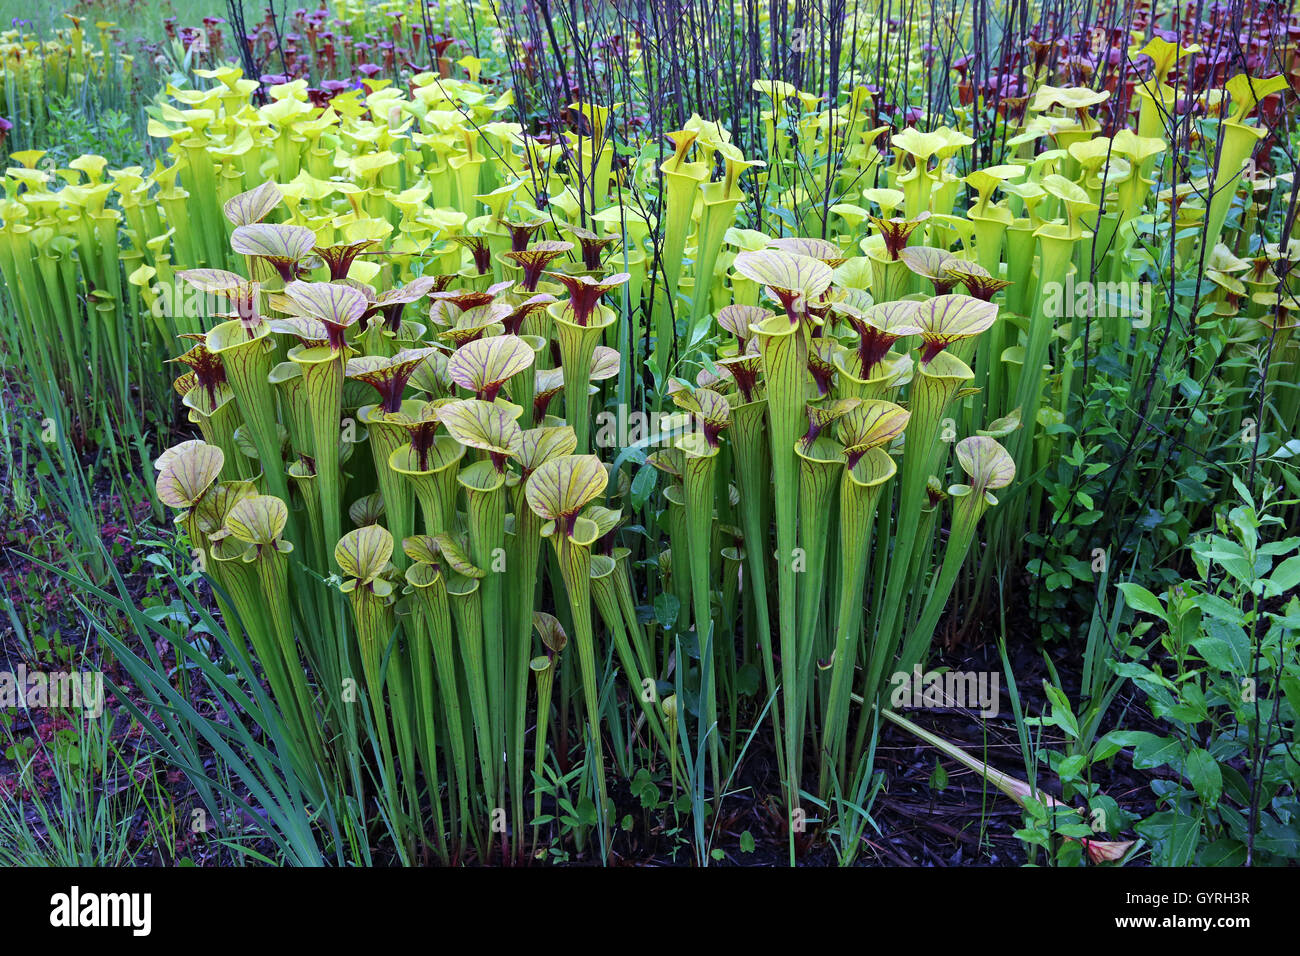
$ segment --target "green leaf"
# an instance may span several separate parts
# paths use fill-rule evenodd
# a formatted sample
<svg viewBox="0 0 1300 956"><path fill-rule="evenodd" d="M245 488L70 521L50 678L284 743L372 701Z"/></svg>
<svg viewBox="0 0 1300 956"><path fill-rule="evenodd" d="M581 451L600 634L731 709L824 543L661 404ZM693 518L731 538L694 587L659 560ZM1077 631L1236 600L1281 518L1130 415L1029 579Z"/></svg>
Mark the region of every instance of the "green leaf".
<svg viewBox="0 0 1300 956"><path fill-rule="evenodd" d="M1162 619L1166 619L1165 609L1156 596L1144 587L1132 582L1123 582L1118 584L1118 587L1124 595L1128 604L1136 610L1156 616Z"/></svg>
<svg viewBox="0 0 1300 956"><path fill-rule="evenodd" d="M1216 806L1223 789L1223 782L1219 764L1209 752L1201 748L1193 748L1187 756L1184 765L1184 774L1207 806L1211 808Z"/></svg>
<svg viewBox="0 0 1300 956"><path fill-rule="evenodd" d="M1122 747L1130 747L1134 749L1133 765L1135 769L1151 769L1169 764L1177 765L1181 762L1183 755L1181 743L1171 738L1163 737L1144 731L1133 731L1117 730L1105 735L1099 743L1118 744Z"/></svg>
<svg viewBox="0 0 1300 956"><path fill-rule="evenodd" d="M737 693L742 696L751 697L759 691L761 673L759 667L755 663L751 662L744 665L737 671L735 685Z"/></svg>
<svg viewBox="0 0 1300 956"><path fill-rule="evenodd" d="M825 292L833 280L833 271L825 263L799 254L777 249L766 249L759 251L744 251L737 255L733 267L739 274L760 284L782 292L797 294L810 301Z"/></svg>
<svg viewBox="0 0 1300 956"><path fill-rule="evenodd" d="M608 474L600 460L593 455L569 455L548 461L541 465L528 480L525 491L528 504L536 514L548 520L556 520L573 516L604 491L608 480Z"/></svg>
<svg viewBox="0 0 1300 956"><path fill-rule="evenodd" d="M1079 728L1070 703L1064 692L1054 685L1045 681L1044 688L1051 705L1049 718L1045 722L1059 727L1073 739L1077 739L1079 735Z"/></svg>
<svg viewBox="0 0 1300 956"><path fill-rule="evenodd" d="M657 470L647 464L640 468L632 482L630 491L631 501L634 509L639 509L644 505L653 491L657 480Z"/></svg>
<svg viewBox="0 0 1300 956"><path fill-rule="evenodd" d="M1197 605L1207 616L1219 619L1235 625L1245 625L1245 615L1239 608L1222 599L1216 595L1206 593L1198 595L1195 600Z"/></svg>
<svg viewBox="0 0 1300 956"><path fill-rule="evenodd" d="M921 328L921 339L931 346L942 347L955 341L977 335L988 329L997 318L997 306L964 294L948 294L932 297L921 304L916 316Z"/></svg>
<svg viewBox="0 0 1300 956"><path fill-rule="evenodd" d="M255 223L237 226L231 234L231 247L237 254L264 257L271 260L294 261L302 258L310 252L316 241L315 233L309 228L284 224Z"/></svg>
<svg viewBox="0 0 1300 956"><path fill-rule="evenodd" d="M1109 665L1116 676L1130 679L1141 684L1149 684L1174 690L1175 686L1172 682L1145 665L1134 662L1125 662L1119 663L1112 661Z"/></svg>
<svg viewBox="0 0 1300 956"><path fill-rule="evenodd" d="M1247 674L1250 670L1251 648L1250 640L1242 628L1214 618L1204 620L1205 633L1191 640L1193 648L1209 665L1221 671L1237 675Z"/></svg>
<svg viewBox="0 0 1300 956"><path fill-rule="evenodd" d="M1038 830L1024 829L1015 830L1013 835L1022 842L1045 847L1049 845L1049 839L1048 835Z"/></svg>
<svg viewBox="0 0 1300 956"><path fill-rule="evenodd" d="M333 326L349 326L361 318L367 308L367 301L363 293L354 287L337 283L326 283L293 281L285 286L284 292L298 315L317 320Z"/></svg>
<svg viewBox="0 0 1300 956"><path fill-rule="evenodd" d="M1063 782L1078 779L1087 762L1086 756L1082 754L1075 754L1062 759L1057 767L1057 773Z"/></svg>
<svg viewBox="0 0 1300 956"><path fill-rule="evenodd" d="M1265 591L1265 597L1271 597L1296 589L1300 584L1300 554L1287 559L1277 566L1267 580Z"/></svg>
<svg viewBox="0 0 1300 956"><path fill-rule="evenodd" d="M392 555L394 543L391 535L384 526L372 524L352 531L339 540L334 551L335 561L345 575L366 583L382 572Z"/></svg>
<svg viewBox="0 0 1300 956"><path fill-rule="evenodd" d="M1198 865L1202 867L1236 867L1244 865L1246 858L1246 846L1239 841L1225 838L1212 842L1202 849L1197 860Z"/></svg>
<svg viewBox="0 0 1300 956"><path fill-rule="evenodd" d="M676 596L662 592L655 598L654 605L655 618L663 628L670 629L676 620L680 611L680 603Z"/></svg>
<svg viewBox="0 0 1300 956"><path fill-rule="evenodd" d="M452 381L469 391L476 393L495 389L510 378L532 365L534 360L533 350L523 339L512 335L501 335L477 339L463 345L454 352L448 361L447 372Z"/></svg>
<svg viewBox="0 0 1300 956"><path fill-rule="evenodd" d="M258 223L280 204L284 196L275 181L268 180L248 191L236 195L223 205L223 211L226 217L235 227L239 227Z"/></svg>
<svg viewBox="0 0 1300 956"><path fill-rule="evenodd" d="M1154 862L1161 866L1185 866L1192 860L1198 845L1201 828L1201 817L1167 811L1157 813L1135 825L1135 830L1154 845Z"/></svg>
<svg viewBox="0 0 1300 956"><path fill-rule="evenodd" d="M1081 823L1071 823L1067 824L1062 824L1056 827L1055 832L1062 836L1072 837L1076 839L1090 838L1094 836L1092 829L1089 825Z"/></svg>
<svg viewBox="0 0 1300 956"><path fill-rule="evenodd" d="M224 463L224 455L220 447L199 441L189 441L165 452L158 460L160 471L156 484L156 492L160 501L173 508L182 509L191 507L207 490L219 475Z"/></svg>
<svg viewBox="0 0 1300 956"><path fill-rule="evenodd" d="M929 779L929 788L942 792L947 788L948 782L948 774L937 759Z"/></svg>
<svg viewBox="0 0 1300 956"><path fill-rule="evenodd" d="M504 456L517 456L523 449L523 435L517 420L519 411L518 406L483 401L475 399L450 401L438 409L439 420L454 439L465 446Z"/></svg>

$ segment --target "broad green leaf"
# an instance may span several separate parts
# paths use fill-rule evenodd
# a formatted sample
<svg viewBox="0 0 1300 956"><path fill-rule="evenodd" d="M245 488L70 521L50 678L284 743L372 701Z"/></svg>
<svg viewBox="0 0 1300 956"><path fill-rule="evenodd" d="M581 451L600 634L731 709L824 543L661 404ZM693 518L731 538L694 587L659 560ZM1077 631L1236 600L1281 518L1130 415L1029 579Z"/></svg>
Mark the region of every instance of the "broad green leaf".
<svg viewBox="0 0 1300 956"><path fill-rule="evenodd" d="M1181 766L1184 754L1182 745L1175 739L1144 731L1117 730L1109 733L1102 739L1109 743L1134 748L1133 767L1139 770L1153 769L1165 765Z"/></svg>
<svg viewBox="0 0 1300 956"><path fill-rule="evenodd" d="M1300 586L1300 554L1282 561L1270 574L1265 586L1265 596L1270 597L1280 595L1294 590Z"/></svg>
<svg viewBox="0 0 1300 956"><path fill-rule="evenodd" d="M291 262L301 259L310 253L316 242L315 233L310 229L299 226L279 224L256 223L237 226L231 234L231 247L235 253L265 258L274 262Z"/></svg>
<svg viewBox="0 0 1300 956"><path fill-rule="evenodd" d="M1240 677L1251 673L1251 641L1242 627L1216 618L1207 618L1202 623L1205 632L1191 640L1192 647L1209 665L1225 673Z"/></svg>
<svg viewBox="0 0 1300 956"><path fill-rule="evenodd" d="M842 264L847 258L841 248L833 243L822 239L797 237L787 237L770 240L769 248L792 253L819 261L833 269Z"/></svg>
<svg viewBox="0 0 1300 956"><path fill-rule="evenodd" d="M489 393L486 397L493 398L501 385L510 378L533 364L535 351L522 339L513 335L502 335L476 339L458 348L448 360L447 372L452 381L463 388L476 394Z"/></svg>
<svg viewBox="0 0 1300 956"><path fill-rule="evenodd" d="M1044 681L1044 690L1050 704L1050 716L1045 722L1059 726L1072 739L1077 739L1079 735L1079 728L1070 702L1062 690L1050 682Z"/></svg>
<svg viewBox="0 0 1300 956"><path fill-rule="evenodd" d="M423 564L434 565L439 564L441 553L434 536L421 534L407 537L403 539L402 546L404 552L412 561Z"/></svg>
<svg viewBox="0 0 1300 956"><path fill-rule="evenodd" d="M900 258L913 273L933 281L946 282L949 288L956 280L948 276L947 267L957 259L953 254L944 250L926 246L909 246L900 251Z"/></svg>
<svg viewBox="0 0 1300 956"><path fill-rule="evenodd" d="M532 617L533 628L536 630L544 645L552 655L560 654L567 645L567 635L559 620L554 616L548 613L540 611L534 611Z"/></svg>
<svg viewBox="0 0 1300 956"><path fill-rule="evenodd" d="M476 579L486 577L486 571L475 566L462 544L458 539L447 533L441 533L433 536L440 552L446 560L449 567L456 573L468 578Z"/></svg>
<svg viewBox="0 0 1300 956"><path fill-rule="evenodd" d="M270 545L278 541L287 524L288 512L286 505L280 498L270 495L256 495L244 498L232 507L226 518L226 526L234 537L247 543L259 545Z"/></svg>
<svg viewBox="0 0 1300 956"><path fill-rule="evenodd" d="M829 288L833 279L832 269L821 261L802 255L777 249L768 249L754 252L745 251L738 254L733 266L739 274L786 296L808 300L819 296Z"/></svg>
<svg viewBox="0 0 1300 956"><path fill-rule="evenodd" d="M720 309L717 315L718 324L724 329L730 332L743 342L747 342L753 335L751 327L764 321L773 315L772 311L763 307L738 304L731 304Z"/></svg>
<svg viewBox="0 0 1300 956"><path fill-rule="evenodd" d="M522 450L523 444L522 432L517 421L521 409L512 405L471 399L448 402L438 409L439 419L453 438L461 444L497 455L517 457Z"/></svg>
<svg viewBox="0 0 1300 956"><path fill-rule="evenodd" d="M354 578L362 584L369 582L382 573L392 556L394 543L391 533L381 525L371 524L346 533L338 542L334 551L335 561L346 577Z"/></svg>
<svg viewBox="0 0 1300 956"><path fill-rule="evenodd" d="M206 492L221 472L226 457L220 447L200 442L186 442L184 449L166 458L157 479L156 490L159 500L171 507L179 509L189 508Z"/></svg>
<svg viewBox="0 0 1300 956"><path fill-rule="evenodd" d="M249 280L235 273L218 269L193 269L177 271L176 275L188 284L199 291L211 293L222 293L233 292L249 286Z"/></svg>
<svg viewBox="0 0 1300 956"><path fill-rule="evenodd" d="M1134 829L1154 846L1153 863L1160 866L1187 866L1192 860L1199 844L1202 821L1200 816L1169 811L1161 811L1136 824Z"/></svg>
<svg viewBox="0 0 1300 956"><path fill-rule="evenodd" d="M653 467L647 464L640 467L631 483L630 492L630 500L634 509L639 509L646 503L656 484L658 471Z"/></svg>
<svg viewBox="0 0 1300 956"><path fill-rule="evenodd" d="M1189 752L1184 763L1184 774L1208 808L1216 807L1223 788L1222 776L1218 762L1208 751L1198 747Z"/></svg>
<svg viewBox="0 0 1300 956"><path fill-rule="evenodd" d="M577 446L576 432L569 425L540 427L523 431L520 451L517 456L525 478L548 460L572 454Z"/></svg>
<svg viewBox="0 0 1300 956"><path fill-rule="evenodd" d="M655 599L653 604L656 621L665 629L670 629L676 621L680 610L680 602L676 596L665 592L659 594ZM668 703L666 698L663 703L666 712Z"/></svg>
<svg viewBox="0 0 1300 956"><path fill-rule="evenodd" d="M335 326L348 326L360 319L367 309L367 301L363 293L352 286L339 283L326 283L293 281L286 285L285 294L298 314Z"/></svg>
<svg viewBox="0 0 1300 956"><path fill-rule="evenodd" d="M1205 593L1196 595L1195 602L1206 616L1217 618L1231 624L1243 626L1246 622L1246 617L1242 610L1238 607L1213 594Z"/></svg>
<svg viewBox="0 0 1300 956"><path fill-rule="evenodd" d="M997 306L974 297L960 294L949 294L934 297L920 304L916 314L916 320L920 327L920 335L927 345L926 358L931 358L938 350L955 341L975 336L988 329L997 318Z"/></svg>
<svg viewBox="0 0 1300 956"><path fill-rule="evenodd" d="M959 464L970 478L972 487L979 492L1007 487L1015 477L1015 462L997 441L985 436L973 436L962 440L956 445L956 454Z"/></svg>
<svg viewBox="0 0 1300 956"><path fill-rule="evenodd" d="M603 493L608 481L607 471L598 458L592 455L570 455L546 461L530 477L526 486L526 499L534 512L545 519L556 521L573 518L589 503Z"/></svg>
<svg viewBox="0 0 1300 956"><path fill-rule="evenodd" d="M275 181L268 180L250 190L236 195L223 205L223 212L230 223L236 227L246 226L261 222L283 199L283 195Z"/></svg>
<svg viewBox="0 0 1300 956"><path fill-rule="evenodd" d="M1154 594L1141 585L1133 582L1121 582L1117 586L1123 594L1128 605L1136 610L1156 616L1163 620L1167 618L1164 607Z"/></svg>

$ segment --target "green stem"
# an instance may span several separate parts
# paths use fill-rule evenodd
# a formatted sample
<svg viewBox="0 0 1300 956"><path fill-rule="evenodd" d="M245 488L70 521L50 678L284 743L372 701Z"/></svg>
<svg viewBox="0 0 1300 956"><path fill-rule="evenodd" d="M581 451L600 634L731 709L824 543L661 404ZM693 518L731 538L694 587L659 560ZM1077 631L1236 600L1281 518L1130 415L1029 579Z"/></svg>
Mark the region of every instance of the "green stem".
<svg viewBox="0 0 1300 956"><path fill-rule="evenodd" d="M786 789L789 824L789 849L792 864L794 849L794 815L799 806L799 791L802 763L802 748L798 736L794 681L798 660L796 582L794 566L798 516L797 485L797 458L794 448L801 431L807 373L807 343L804 331L784 315L776 315L754 327L763 359L768 396L769 438L773 469L777 543L778 597L782 692L785 701Z"/></svg>

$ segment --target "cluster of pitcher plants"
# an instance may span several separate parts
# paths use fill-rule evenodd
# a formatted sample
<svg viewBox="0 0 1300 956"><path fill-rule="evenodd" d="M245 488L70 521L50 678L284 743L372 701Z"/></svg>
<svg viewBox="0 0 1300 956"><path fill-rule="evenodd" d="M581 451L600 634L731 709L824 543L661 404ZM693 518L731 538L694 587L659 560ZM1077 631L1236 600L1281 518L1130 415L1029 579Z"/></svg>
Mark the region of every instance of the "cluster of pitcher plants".
<svg viewBox="0 0 1300 956"><path fill-rule="evenodd" d="M860 739L888 672L922 659L984 513L1016 473L1008 453L989 435L969 436L954 446L964 481L941 490L950 457L940 429L975 374L962 358L998 317L993 302L958 293L874 301L865 281L834 280L839 249L818 240L781 240L735 259L735 280L774 299L780 311L740 301L718 310L717 374L671 392L695 426L651 459L676 480L664 492L670 548L658 557L690 623L659 636L638 618L617 492L590 444L591 393L618 370L618 354L600 343L619 315L601 300L630 279L595 262L553 263L572 243L522 241L498 257L508 278L496 283L489 262L377 288L348 274L372 243L322 247L306 227L264 221L284 200L279 186L269 182L228 202L233 248L246 254L252 275L207 268L181 271L180 280L226 304L205 332L183 333L182 373L173 384L202 438L176 444L156 460L158 498L173 509L230 625L238 624L287 718L294 767L308 779L379 783L384 814L404 853L428 845L444 857L499 831L517 854L526 831L526 749L542 765L556 672L571 636L578 665L560 688L576 687L597 807L606 809L601 662L611 653L641 716L634 729L662 759L677 761L678 697L641 693L687 668L680 641L694 635L698 664L689 681L700 741L708 740L717 795L723 766L717 687L734 700L738 644L750 640L765 673L792 813L798 813L807 734L817 740L823 788L858 762L849 739L851 690L858 685ZM713 603L717 564L725 564L722 603L742 593L753 632L714 627L729 616ZM715 519L737 522L732 546L714 553ZM776 518L775 572L765 556L769 514ZM511 828L490 829L494 811L509 806ZM768 606L765 581L778 580L776 614ZM869 581L874 612L863 630ZM901 472L888 451L902 443ZM950 534L938 540L942 511Z"/></svg>
<svg viewBox="0 0 1300 956"><path fill-rule="evenodd" d="M791 860L810 816L848 817L874 776L874 744L894 676L925 662L942 625L978 608L996 562L1023 562L1026 535L1056 519L1040 476L1062 453L1061 426L1083 402L1099 343L1124 343L1105 375L1149 386L1147 403L1169 399L1159 363L1183 359L1211 385L1198 450L1248 427L1293 429L1300 412L1293 302L1282 275L1295 241L1255 241L1279 182L1254 162L1287 77L1236 73L1196 98L1181 83L1189 46L1159 36L1131 41L1141 80L1110 90L1031 56L995 117L1002 152L984 165L969 83L949 126L892 116L871 84L856 81L833 102L775 78L754 80L759 130L742 139L722 122L689 115L657 150L637 147L617 103L572 102L566 130L540 137L501 78L481 76L487 59L443 57L397 84L373 71L353 85L247 77L236 65L196 71L196 88L169 88L151 112L149 133L166 148L155 168L111 169L95 155L52 169L38 149L15 153L0 185L0 271L20 321L4 335L27 362L39 402L78 449L117 442L148 460L158 514L167 508L243 662L261 672L287 728L281 755L317 802L357 801L403 860L522 859L536 850L553 768L583 767L575 789L596 811L573 827L575 845L608 847L615 820L609 782L650 764L695 796L696 827L719 809L756 733L772 743ZM611 438L602 421L671 410L662 427ZM1177 173L1162 157L1190 128L1203 158ZM1152 337L1194 311L1170 358ZM1239 397L1261 381L1263 423ZM1178 278L1157 296L1149 279L1165 270ZM5 93L31 101L29 72ZM376 833L347 832L340 842L371 845ZM325 40L312 29L304 72ZM418 45L419 25L404 23L400 39ZM916 58L903 66L905 85L922 75Z"/></svg>

